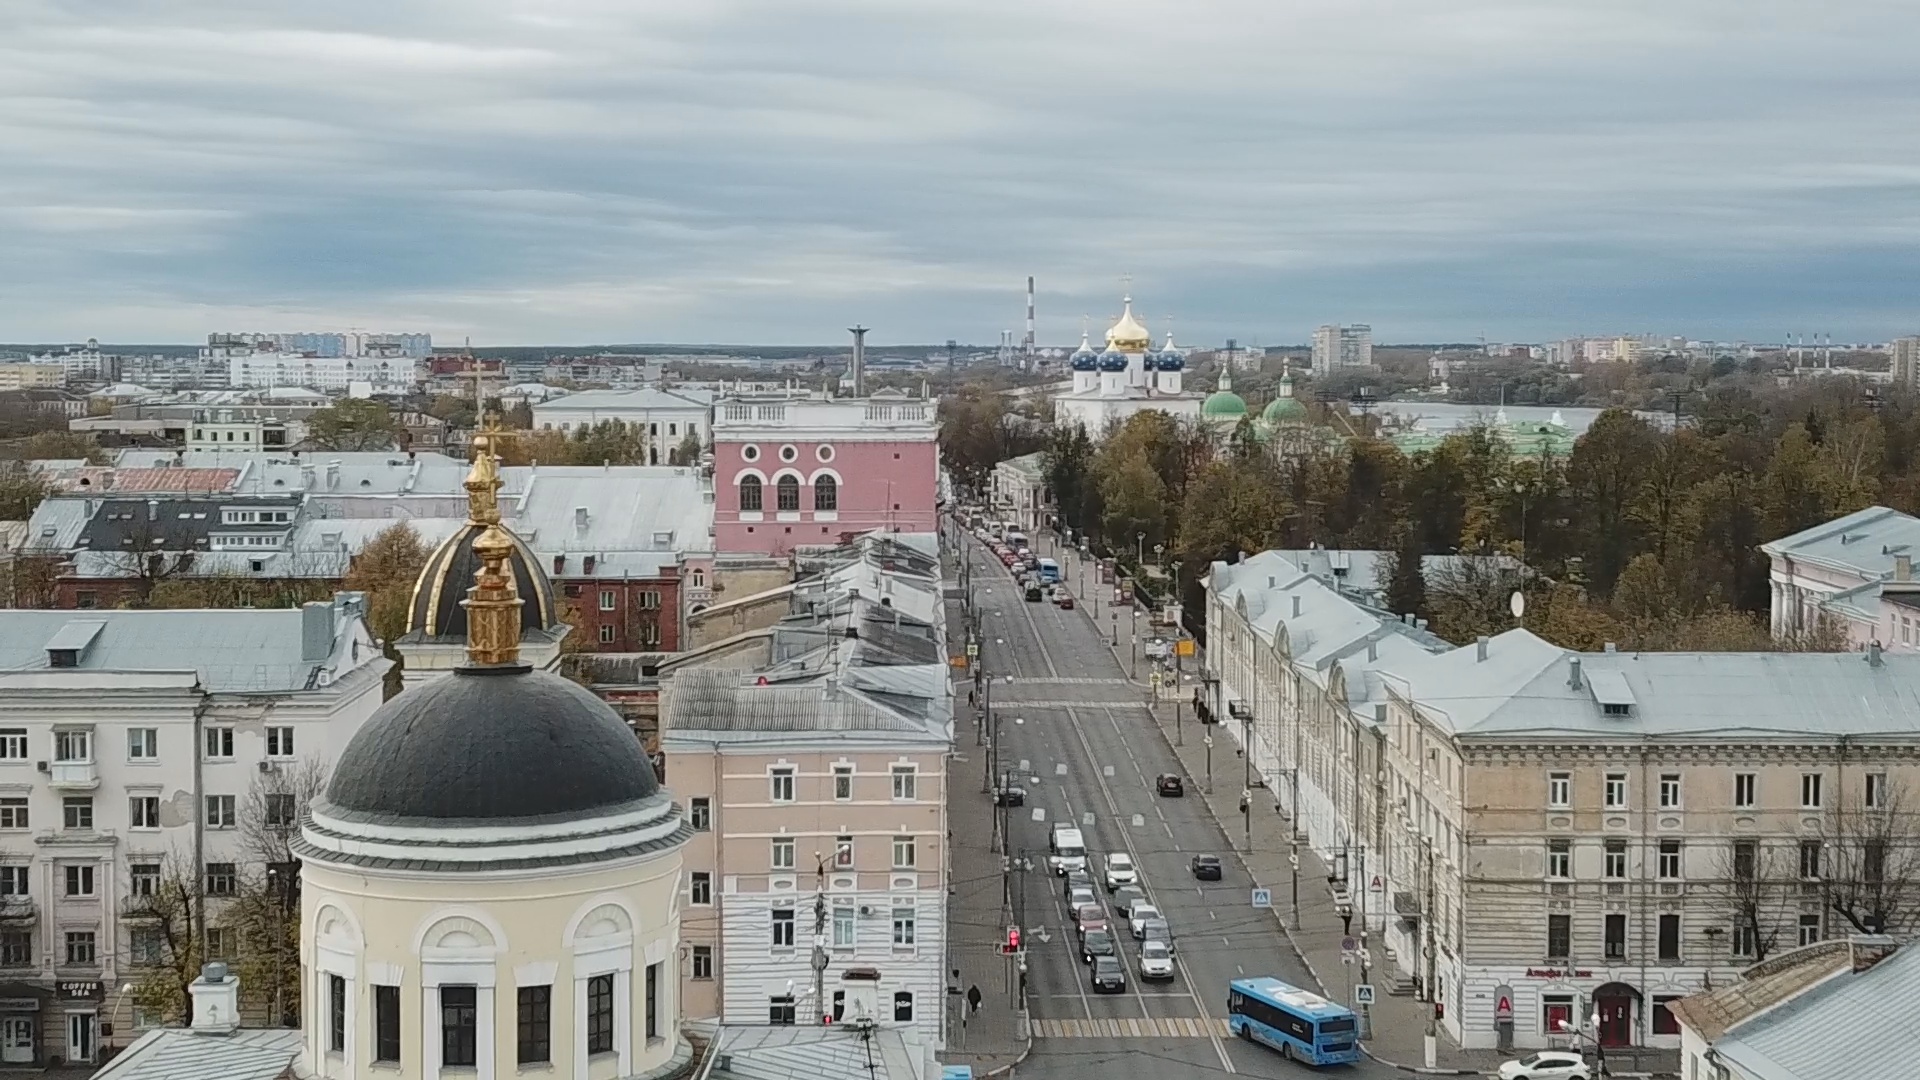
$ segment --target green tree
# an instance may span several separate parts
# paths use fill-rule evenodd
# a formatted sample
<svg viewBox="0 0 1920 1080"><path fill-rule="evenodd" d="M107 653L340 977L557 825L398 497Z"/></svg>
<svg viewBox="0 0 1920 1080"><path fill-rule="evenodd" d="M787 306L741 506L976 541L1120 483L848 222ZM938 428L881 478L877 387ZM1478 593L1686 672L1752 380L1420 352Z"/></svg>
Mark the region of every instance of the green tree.
<svg viewBox="0 0 1920 1080"><path fill-rule="evenodd" d="M1047 483L1062 523L1077 533L1090 535L1098 533L1102 508L1094 470L1096 454L1091 440L1082 424L1075 423L1067 425L1056 425L1050 435L1044 459Z"/></svg>
<svg viewBox="0 0 1920 1080"><path fill-rule="evenodd" d="M685 436L670 454L669 463L678 466L689 466L698 463L703 447L697 432L690 427Z"/></svg>
<svg viewBox="0 0 1920 1080"><path fill-rule="evenodd" d="M346 589L366 593L369 627L382 646L384 655L393 663L387 674L384 688L386 697L391 698L402 689L404 660L394 643L405 633L410 614L413 589L431 552L411 525L401 522L390 526L374 537L354 556L342 585Z"/></svg>
<svg viewBox="0 0 1920 1080"><path fill-rule="evenodd" d="M0 521L23 521L28 519L51 491L50 485L24 467L0 467Z"/></svg>
<svg viewBox="0 0 1920 1080"><path fill-rule="evenodd" d="M645 427L639 423L629 424L616 419L601 421L591 426L575 429L569 441L569 463L579 465L646 465L658 463Z"/></svg>
<svg viewBox="0 0 1920 1080"><path fill-rule="evenodd" d="M1133 550L1137 542L1147 547L1164 542L1167 536L1167 488L1145 456L1136 452L1106 471L1101 482L1101 493L1104 506L1103 533L1114 551Z"/></svg>
<svg viewBox="0 0 1920 1080"><path fill-rule="evenodd" d="M395 426L387 406L374 400L346 398L325 409L318 410L308 418L309 439L317 449L345 452L390 450L394 447Z"/></svg>
<svg viewBox="0 0 1920 1080"><path fill-rule="evenodd" d="M1602 413L1576 444L1569 459L1567 477L1574 512L1572 526L1581 540L1580 547L1587 580L1596 593L1605 596L1628 561L1644 547L1644 529L1632 513L1640 501L1658 435L1647 422L1622 409L1610 409Z"/></svg>

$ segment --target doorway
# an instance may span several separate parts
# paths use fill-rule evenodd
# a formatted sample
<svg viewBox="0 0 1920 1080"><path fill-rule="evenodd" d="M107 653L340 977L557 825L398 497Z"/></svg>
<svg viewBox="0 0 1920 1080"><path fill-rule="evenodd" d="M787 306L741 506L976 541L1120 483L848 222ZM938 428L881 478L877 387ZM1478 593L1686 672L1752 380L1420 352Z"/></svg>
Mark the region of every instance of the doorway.
<svg viewBox="0 0 1920 1080"><path fill-rule="evenodd" d="M88 1012L67 1014L67 1062L72 1063L91 1063L94 1059L96 1048L95 1044L96 1014Z"/></svg>
<svg viewBox="0 0 1920 1080"><path fill-rule="evenodd" d="M1596 1039L1601 1045L1607 1047L1622 1047L1634 1045L1634 1006L1640 995L1630 985L1615 982L1604 985L1595 991L1594 1006L1597 1017Z"/></svg>
<svg viewBox="0 0 1920 1080"><path fill-rule="evenodd" d="M0 1018L0 1064L32 1064L35 1060L35 1024L32 1016L15 1016Z"/></svg>

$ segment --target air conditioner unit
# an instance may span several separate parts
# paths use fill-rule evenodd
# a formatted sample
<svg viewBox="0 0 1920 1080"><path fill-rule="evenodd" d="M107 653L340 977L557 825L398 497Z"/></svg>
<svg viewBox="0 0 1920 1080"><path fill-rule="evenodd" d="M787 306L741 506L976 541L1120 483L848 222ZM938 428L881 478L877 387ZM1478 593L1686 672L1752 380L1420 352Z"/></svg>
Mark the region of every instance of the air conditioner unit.
<svg viewBox="0 0 1920 1080"><path fill-rule="evenodd" d="M264 774L276 771L277 766L274 762L263 760L258 763L258 771Z"/></svg>
<svg viewBox="0 0 1920 1080"><path fill-rule="evenodd" d="M871 917L874 913L874 908L870 905L862 905L858 908L860 917Z"/></svg>
<svg viewBox="0 0 1920 1080"><path fill-rule="evenodd" d="M43 760L37 762L37 770L42 773L50 773L50 762Z"/></svg>

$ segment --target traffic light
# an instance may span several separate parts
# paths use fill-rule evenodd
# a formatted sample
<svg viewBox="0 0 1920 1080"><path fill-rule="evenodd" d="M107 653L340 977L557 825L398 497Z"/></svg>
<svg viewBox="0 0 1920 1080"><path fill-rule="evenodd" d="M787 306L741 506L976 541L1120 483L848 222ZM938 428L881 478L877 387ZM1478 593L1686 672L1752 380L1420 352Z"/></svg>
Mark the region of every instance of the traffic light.
<svg viewBox="0 0 1920 1080"><path fill-rule="evenodd" d="M1002 949L1004 954L1014 954L1019 952L1021 947L1021 936L1020 929L1016 926L1010 926L1007 931L1007 937Z"/></svg>

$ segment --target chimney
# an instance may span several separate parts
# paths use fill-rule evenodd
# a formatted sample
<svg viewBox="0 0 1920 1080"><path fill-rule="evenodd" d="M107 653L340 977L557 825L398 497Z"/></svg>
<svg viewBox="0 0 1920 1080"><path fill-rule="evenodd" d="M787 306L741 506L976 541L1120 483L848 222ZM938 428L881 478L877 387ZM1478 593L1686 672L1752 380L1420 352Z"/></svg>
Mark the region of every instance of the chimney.
<svg viewBox="0 0 1920 1080"><path fill-rule="evenodd" d="M574 518L576 529L583 531L588 527L589 517L589 508L585 506L579 506L574 509Z"/></svg>
<svg viewBox="0 0 1920 1080"><path fill-rule="evenodd" d="M218 1036L228 1035L238 1029L238 980L230 974L225 963L207 963L202 967L201 975L190 984L191 1010L190 1030L199 1035Z"/></svg>
<svg viewBox="0 0 1920 1080"><path fill-rule="evenodd" d="M1488 658L1488 647L1490 639L1487 635L1479 635L1476 639L1476 662L1485 662Z"/></svg>
<svg viewBox="0 0 1920 1080"><path fill-rule="evenodd" d="M1575 656L1570 659L1569 664L1570 675L1569 680L1570 688L1577 691L1583 688L1581 669L1582 662L1580 657Z"/></svg>
<svg viewBox="0 0 1920 1080"><path fill-rule="evenodd" d="M859 325L848 328L854 337L852 359L849 371L851 385L851 396L855 398L865 398L864 369L864 340L869 328Z"/></svg>
<svg viewBox="0 0 1920 1080"><path fill-rule="evenodd" d="M326 475L327 485L329 489L337 487L339 479L340 461L336 459L328 462L326 466Z"/></svg>
<svg viewBox="0 0 1920 1080"><path fill-rule="evenodd" d="M553 557L553 574L557 576L564 573L566 558L565 554L558 554Z"/></svg>
<svg viewBox="0 0 1920 1080"><path fill-rule="evenodd" d="M1875 639L1869 643L1866 652L1866 658L1869 665L1876 668L1882 666L1882 645Z"/></svg>
<svg viewBox="0 0 1920 1080"><path fill-rule="evenodd" d="M1607 654L1617 654L1617 643L1610 641L1604 643L1604 652Z"/></svg>
<svg viewBox="0 0 1920 1080"><path fill-rule="evenodd" d="M147 500L148 520L151 522L157 521L159 510L159 502L156 498Z"/></svg>
<svg viewBox="0 0 1920 1080"><path fill-rule="evenodd" d="M1848 940L1852 972L1858 974L1866 971L1901 947L1897 941L1890 936L1874 934L1852 935Z"/></svg>
<svg viewBox="0 0 1920 1080"><path fill-rule="evenodd" d="M1298 595L1292 596L1292 617L1297 618L1301 617L1302 609L1302 598Z"/></svg>
<svg viewBox="0 0 1920 1080"><path fill-rule="evenodd" d="M1901 582L1908 582L1913 580L1912 568L1912 556L1908 554L1896 554L1894 558L1894 580Z"/></svg>
<svg viewBox="0 0 1920 1080"><path fill-rule="evenodd" d="M332 653L334 622L332 605L326 602L315 601L306 603L301 608L301 628L302 662L309 664L323 663Z"/></svg>
<svg viewBox="0 0 1920 1080"><path fill-rule="evenodd" d="M1377 642L1369 639L1367 647L1367 657L1369 662L1376 662L1378 659L1377 646Z"/></svg>

